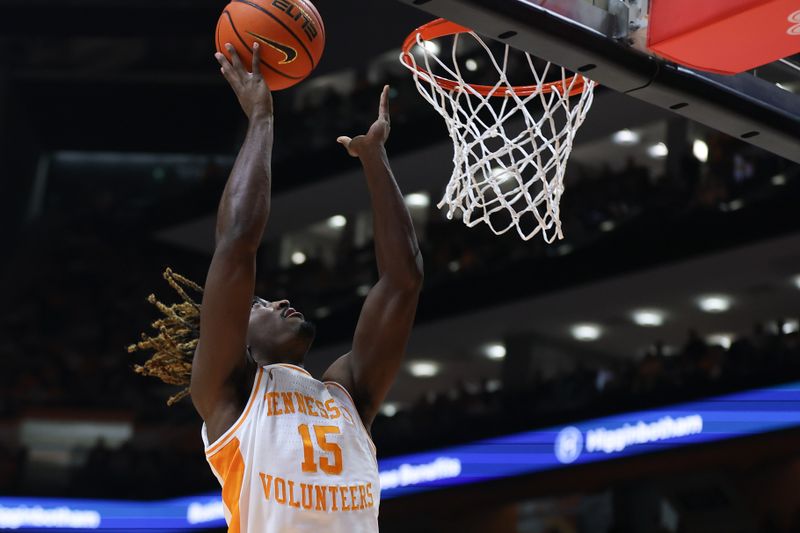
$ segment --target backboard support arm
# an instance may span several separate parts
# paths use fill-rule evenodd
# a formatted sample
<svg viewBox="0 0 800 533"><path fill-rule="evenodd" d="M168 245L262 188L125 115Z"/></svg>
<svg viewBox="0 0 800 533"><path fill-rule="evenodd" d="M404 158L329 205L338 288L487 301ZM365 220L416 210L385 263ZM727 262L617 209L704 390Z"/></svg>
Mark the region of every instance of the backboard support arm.
<svg viewBox="0 0 800 533"><path fill-rule="evenodd" d="M480 34L490 37L587 76L604 86L673 112L745 141L790 160L800 163L800 97L746 73L733 76L723 76L695 71L654 57L633 48L627 9L619 0L609 0L609 10L581 0L398 0L411 6L471 28Z"/></svg>

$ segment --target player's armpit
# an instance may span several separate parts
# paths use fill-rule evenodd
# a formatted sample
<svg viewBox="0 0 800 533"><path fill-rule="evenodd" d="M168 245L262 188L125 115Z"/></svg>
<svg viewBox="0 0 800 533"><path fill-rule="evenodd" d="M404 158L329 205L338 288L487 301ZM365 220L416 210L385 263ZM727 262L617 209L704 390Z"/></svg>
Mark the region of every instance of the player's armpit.
<svg viewBox="0 0 800 533"><path fill-rule="evenodd" d="M419 280L411 280L405 284L392 283L391 278L383 277L370 291L362 308L354 338L352 351L332 364L322 379L335 381L345 386L352 395L365 426L369 428L393 382L401 365L415 317L422 282L421 275Z"/></svg>

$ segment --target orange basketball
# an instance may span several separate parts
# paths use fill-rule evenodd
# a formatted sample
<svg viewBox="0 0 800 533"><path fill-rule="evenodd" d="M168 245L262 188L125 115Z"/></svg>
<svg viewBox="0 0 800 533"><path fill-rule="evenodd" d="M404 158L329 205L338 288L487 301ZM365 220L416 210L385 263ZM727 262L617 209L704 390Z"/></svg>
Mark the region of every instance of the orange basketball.
<svg viewBox="0 0 800 533"><path fill-rule="evenodd" d="M252 64L252 47L255 41L260 44L261 71L267 84L272 91L285 89L298 83L310 75L321 59L325 44L325 31L322 19L316 8L307 0L232 0L223 11L216 28L216 48L230 60L230 55L224 47L227 42L232 44L248 70Z"/></svg>

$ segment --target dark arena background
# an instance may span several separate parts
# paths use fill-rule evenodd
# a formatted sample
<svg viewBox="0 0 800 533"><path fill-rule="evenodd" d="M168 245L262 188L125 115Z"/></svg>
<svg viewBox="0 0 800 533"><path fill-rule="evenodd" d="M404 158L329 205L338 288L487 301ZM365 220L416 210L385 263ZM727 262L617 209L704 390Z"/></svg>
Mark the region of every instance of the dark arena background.
<svg viewBox="0 0 800 533"><path fill-rule="evenodd" d="M541 1L428 0L316 0L327 30L326 54L310 79L276 94L272 213L258 260L257 295L288 299L317 324L318 335L306 365L316 377L349 347L363 299L376 277L369 198L360 166L335 143L337 136L359 134L373 122L382 85L391 84L392 133L387 148L422 247L426 274L415 326L403 367L372 429L381 474L381 532L604 533L763 533L800 531L800 60L791 55L734 77L705 79L667 63L616 48L628 42L600 33L604 45L594 46L588 24L563 31L564 18L540 20L529 13ZM225 531L219 485L204 460L199 418L188 399L168 408L165 400L178 390L132 371L147 356L126 350L158 315L147 295L173 301L161 273L168 267L202 283L213 252L216 206L246 130L246 121L214 58L213 31L224 0L0 0L0 218L4 234L0 278L0 530ZM436 208L452 171L453 148L442 120L424 100L398 57L407 34L437 15L499 35L503 24L526 24L503 34L524 49L545 41L564 53L565 66L599 76L594 105L575 139L561 206L563 241L521 240L515 231L496 236L483 224L470 228ZM571 3L573 19L621 4L631 11L644 1L558 0L552 10ZM469 70L486 67L476 55Z"/></svg>

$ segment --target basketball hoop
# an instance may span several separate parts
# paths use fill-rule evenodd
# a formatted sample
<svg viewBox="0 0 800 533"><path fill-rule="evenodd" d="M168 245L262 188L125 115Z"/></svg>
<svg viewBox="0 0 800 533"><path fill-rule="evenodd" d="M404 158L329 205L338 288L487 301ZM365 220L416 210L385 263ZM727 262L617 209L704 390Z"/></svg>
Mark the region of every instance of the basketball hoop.
<svg viewBox="0 0 800 533"><path fill-rule="evenodd" d="M483 39L467 28L439 18L413 31L404 43L400 60L413 74L419 92L445 120L454 146L454 171L438 208L448 205L448 219L458 215L469 228L484 222L498 235L515 228L522 239L528 240L540 232L547 243L563 238L559 207L566 167L576 132L583 122L593 100L594 81L547 62L540 67L530 54L522 52L533 76L531 85L513 85L508 78L510 46L506 44L499 60ZM471 84L465 81L458 59L459 39L468 35L486 52L499 77L494 85ZM434 39L454 36L450 65L446 63L425 45ZM423 58L419 65L413 52L415 46ZM546 81L554 75L556 81Z"/></svg>

